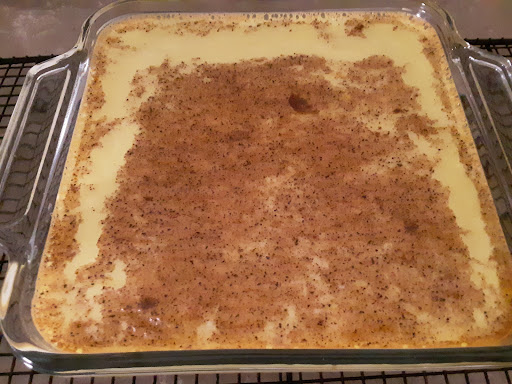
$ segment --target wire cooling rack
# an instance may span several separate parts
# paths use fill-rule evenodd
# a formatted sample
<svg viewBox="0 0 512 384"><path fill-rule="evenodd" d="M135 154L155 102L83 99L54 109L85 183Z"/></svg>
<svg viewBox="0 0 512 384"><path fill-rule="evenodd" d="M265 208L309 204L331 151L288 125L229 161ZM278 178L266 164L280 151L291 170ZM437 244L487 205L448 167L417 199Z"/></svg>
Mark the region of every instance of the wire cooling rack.
<svg viewBox="0 0 512 384"><path fill-rule="evenodd" d="M512 363L510 368L479 370L456 370L428 372L424 371L418 372L355 372L303 373L263 373L180 375L131 376L113 377L55 377L34 372L13 356L7 343L0 333L0 384L236 384L360 384L512 384ZM0 59L0 141L3 137L27 72L33 66L52 57L52 56L31 57ZM474 39L467 41L471 44L512 59L512 39ZM7 265L6 256L0 256L0 286L4 279Z"/></svg>

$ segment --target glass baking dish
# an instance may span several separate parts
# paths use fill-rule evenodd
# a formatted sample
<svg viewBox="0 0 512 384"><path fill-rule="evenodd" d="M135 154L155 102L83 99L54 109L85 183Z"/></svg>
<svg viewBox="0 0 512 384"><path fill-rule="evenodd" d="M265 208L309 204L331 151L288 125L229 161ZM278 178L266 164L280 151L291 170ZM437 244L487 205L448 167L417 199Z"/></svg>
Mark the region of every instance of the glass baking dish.
<svg viewBox="0 0 512 384"><path fill-rule="evenodd" d="M470 46L458 34L452 19L446 12L434 5L415 0L388 0L385 5L379 0L320 0L313 2L298 0L226 2L186 1L149 1L131 0L112 4L97 12L86 21L76 47L64 54L34 67L29 71L0 150L0 247L10 260L0 298L0 313L2 329L15 354L27 365L38 371L62 374L131 374L166 372L182 372L368 370L474 366L498 366L512 364L512 339L504 340L502 346L430 349L248 350L203 350L94 354L59 353L47 344L37 332L31 317L31 305L38 269L50 223L51 216L87 77L91 56L99 31L113 20L135 14L179 12L232 12L333 11L401 11L430 23L439 35L483 165L509 247L512 243L512 171L510 167L512 115L511 64L506 59Z"/></svg>

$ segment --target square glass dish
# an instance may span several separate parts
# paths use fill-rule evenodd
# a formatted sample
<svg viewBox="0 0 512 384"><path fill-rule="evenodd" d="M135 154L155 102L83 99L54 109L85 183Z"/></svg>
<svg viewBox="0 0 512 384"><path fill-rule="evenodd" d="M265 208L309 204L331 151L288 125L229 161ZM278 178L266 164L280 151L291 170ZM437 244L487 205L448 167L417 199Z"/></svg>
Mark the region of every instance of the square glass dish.
<svg viewBox="0 0 512 384"><path fill-rule="evenodd" d="M366 1L340 1L322 0L316 2L294 1L203 2L199 1L124 1L105 7L86 21L76 47L64 54L32 68L28 74L0 150L0 241L2 250L10 260L0 298L1 325L6 338L19 358L37 371L65 374L132 374L166 372L194 372L328 370L360 370L468 366L509 365L512 361L512 339L504 340L501 346L421 349L237 349L162 351L115 353L62 353L50 346L37 331L32 316L32 303L39 266L49 229L51 218L88 74L92 54L99 32L112 22L132 15L201 12L270 13L316 11L355 12L402 12L431 24L439 36L477 148L509 248L512 243L511 202L512 171L510 167L512 113L511 64L503 58L469 46L457 33L453 21L446 12L433 5L414 0Z"/></svg>

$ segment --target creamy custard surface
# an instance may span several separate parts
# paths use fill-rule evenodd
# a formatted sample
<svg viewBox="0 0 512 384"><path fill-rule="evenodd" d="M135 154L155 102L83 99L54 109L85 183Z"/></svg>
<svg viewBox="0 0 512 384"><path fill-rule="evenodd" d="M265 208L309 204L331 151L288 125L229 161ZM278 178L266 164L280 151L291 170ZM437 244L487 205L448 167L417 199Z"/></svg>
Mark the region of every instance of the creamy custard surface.
<svg viewBox="0 0 512 384"><path fill-rule="evenodd" d="M287 14L141 16L115 22L100 33L94 51L87 87L78 117L39 272L31 315L44 340L61 351L91 352L245 348L410 348L497 345L508 336L511 324L511 273L510 256L477 153L439 40L432 26L403 13L295 13Z"/></svg>

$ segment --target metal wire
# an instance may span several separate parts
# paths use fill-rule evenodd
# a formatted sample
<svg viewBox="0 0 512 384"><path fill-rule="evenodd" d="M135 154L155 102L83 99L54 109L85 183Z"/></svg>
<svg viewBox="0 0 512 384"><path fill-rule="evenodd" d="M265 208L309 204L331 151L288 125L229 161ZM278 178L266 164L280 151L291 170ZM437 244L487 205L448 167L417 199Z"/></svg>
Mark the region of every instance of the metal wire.
<svg viewBox="0 0 512 384"><path fill-rule="evenodd" d="M27 72L34 65L52 57L53 56L38 56L36 57L29 57L4 59L0 58L0 139L3 137L20 91Z"/></svg>
<svg viewBox="0 0 512 384"><path fill-rule="evenodd" d="M512 57L512 39L507 39L504 38L500 39L469 39L467 40L470 44L487 50L501 55L509 58Z"/></svg>
<svg viewBox="0 0 512 384"><path fill-rule="evenodd" d="M222 374L134 376L112 377L55 377L37 373L27 368L11 354L11 349L0 333L0 384L164 384L318 384L330 383L351 384L511 384L512 368L477 370L442 371L428 372L336 372L320 373L302 372ZM48 59L53 56L38 56L36 57L10 58L0 58L0 141L3 137L27 72L34 65ZM475 39L467 41L471 44L506 57L512 58L512 39ZM8 264L4 254L0 258L0 286L4 279Z"/></svg>

